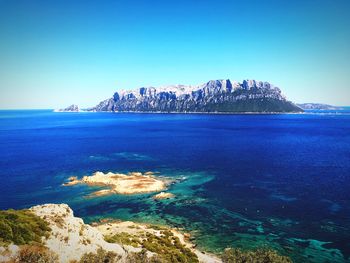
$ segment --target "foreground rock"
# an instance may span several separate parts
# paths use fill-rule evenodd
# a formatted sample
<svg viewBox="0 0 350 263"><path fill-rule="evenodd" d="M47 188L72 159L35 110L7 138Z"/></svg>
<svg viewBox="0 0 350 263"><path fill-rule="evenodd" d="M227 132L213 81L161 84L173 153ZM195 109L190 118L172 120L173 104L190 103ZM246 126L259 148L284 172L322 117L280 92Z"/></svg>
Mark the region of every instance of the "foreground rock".
<svg viewBox="0 0 350 263"><path fill-rule="evenodd" d="M40 217L47 221L49 223L51 230L51 235L44 243L49 249L57 254L60 262L68 262L72 260L79 260L85 253L89 253L91 252L96 253L99 247L107 251L112 251L117 254L125 257L126 251L118 244L112 244L105 241L103 234L96 229L89 225L85 224L81 218L74 217L73 212L67 204L47 204L32 207L30 210Z"/></svg>
<svg viewBox="0 0 350 263"><path fill-rule="evenodd" d="M202 253L194 248L193 244L186 240L186 236L173 229L129 222L111 222L97 223L93 226L84 223L81 218L74 217L73 212L67 204L47 204L32 207L29 211L47 222L50 229L50 235L42 238L42 246L32 245L32 249L29 245L19 246L11 244L5 247L0 247L0 262L24 262L18 260L18 254L25 249L32 251L40 252L40 257L49 255L50 260L41 262L59 262L63 263L74 262L84 262L87 257L90 261L85 262L101 262L91 259L97 254L113 255L114 260L109 262L134 262L143 258L146 259L152 257L156 258L162 262L173 262L168 260L169 256L174 256L185 257L183 262L191 262L218 263L222 261L214 256ZM140 262L147 262L143 260Z"/></svg>
<svg viewBox="0 0 350 263"><path fill-rule="evenodd" d="M165 180L156 178L150 173L144 174L137 172L133 172L128 174L114 173L108 172L110 173L105 174L102 172L97 172L90 176L85 176L80 180L76 177L70 177L68 182L62 185L67 186L74 185L80 183L82 183L93 186L104 186L109 188L94 192L92 195L97 196L112 194L136 194L143 193L158 192L164 190L170 181Z"/></svg>
<svg viewBox="0 0 350 263"><path fill-rule="evenodd" d="M115 93L113 97L105 100L89 110L94 111L129 112L189 112L216 113L214 112L231 113L239 112L246 113L252 113L303 112L301 108L289 101L282 94L280 89L267 82L251 80L244 80L242 83L228 80L212 80L206 83L197 86L175 85L159 87L142 87L138 89L128 91L122 90Z"/></svg>

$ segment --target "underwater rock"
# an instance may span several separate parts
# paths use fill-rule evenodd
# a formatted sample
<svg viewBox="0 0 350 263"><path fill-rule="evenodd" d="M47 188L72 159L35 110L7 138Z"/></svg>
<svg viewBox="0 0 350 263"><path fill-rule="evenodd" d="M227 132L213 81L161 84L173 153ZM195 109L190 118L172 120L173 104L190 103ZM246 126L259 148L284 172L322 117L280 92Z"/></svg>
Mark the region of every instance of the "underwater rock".
<svg viewBox="0 0 350 263"><path fill-rule="evenodd" d="M175 195L171 193L167 192L160 192L160 193L153 196L154 199L170 199L175 197Z"/></svg>

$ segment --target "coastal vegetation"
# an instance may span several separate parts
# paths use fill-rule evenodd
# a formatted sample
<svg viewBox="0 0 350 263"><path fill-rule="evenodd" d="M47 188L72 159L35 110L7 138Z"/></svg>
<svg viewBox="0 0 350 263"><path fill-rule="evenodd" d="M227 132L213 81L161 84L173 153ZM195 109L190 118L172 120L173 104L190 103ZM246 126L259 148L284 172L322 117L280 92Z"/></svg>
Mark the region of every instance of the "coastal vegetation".
<svg viewBox="0 0 350 263"><path fill-rule="evenodd" d="M35 243L42 243L42 237L48 237L51 230L48 223L43 219L28 210L11 210L0 211L0 246L5 245L5 246L11 243L18 245L30 244Z"/></svg>
<svg viewBox="0 0 350 263"><path fill-rule="evenodd" d="M129 253L126 259L126 263L164 263L167 262L163 260L157 255L150 256L147 254L147 250L143 249L142 248L141 252L135 252Z"/></svg>
<svg viewBox="0 0 350 263"><path fill-rule="evenodd" d="M111 263L116 262L122 257L111 251L106 251L101 248L99 248L96 253L87 253L83 255L79 262L80 263Z"/></svg>
<svg viewBox="0 0 350 263"><path fill-rule="evenodd" d="M88 253L84 254L80 261L72 261L68 263L115 263L119 262L120 258L117 254L103 250L104 249L98 249L97 253ZM150 256L147 251L148 250L143 249L139 252L130 252L123 260L123 262L128 263L166 263L169 261L165 261L157 255L154 255Z"/></svg>
<svg viewBox="0 0 350 263"><path fill-rule="evenodd" d="M137 237L133 235L123 232L122 233L118 233L111 236L109 236L105 237L105 240L110 243L116 243L125 245L129 245L134 247L138 247L142 244L141 240Z"/></svg>
<svg viewBox="0 0 350 263"><path fill-rule="evenodd" d="M184 245L171 231L167 230L162 230L159 235L152 234L148 232L144 233L139 236L136 236L125 233L119 233L112 236L106 236L105 239L107 242L124 244L125 245L130 245L135 247L139 247L145 250L156 254L156 258L152 258L153 262L171 262L175 263L190 262L199 262L197 255ZM144 258L142 250L140 253L134 253L131 257L138 261Z"/></svg>

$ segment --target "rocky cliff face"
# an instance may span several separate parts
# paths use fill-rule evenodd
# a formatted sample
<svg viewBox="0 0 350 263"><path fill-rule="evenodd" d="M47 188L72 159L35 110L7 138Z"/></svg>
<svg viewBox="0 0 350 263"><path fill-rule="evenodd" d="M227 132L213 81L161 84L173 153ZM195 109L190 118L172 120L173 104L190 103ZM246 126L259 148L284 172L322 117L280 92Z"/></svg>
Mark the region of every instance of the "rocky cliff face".
<svg viewBox="0 0 350 263"><path fill-rule="evenodd" d="M301 112L303 110L285 98L282 94L280 89L266 82L251 80L245 80L241 83L235 81L225 80L213 80L199 86L193 86L177 85L161 87L157 88L153 87L143 87L136 90L128 91L119 91L115 93L113 97L101 102L95 107L90 109L92 111L107 111L122 112L126 111L143 112Z"/></svg>

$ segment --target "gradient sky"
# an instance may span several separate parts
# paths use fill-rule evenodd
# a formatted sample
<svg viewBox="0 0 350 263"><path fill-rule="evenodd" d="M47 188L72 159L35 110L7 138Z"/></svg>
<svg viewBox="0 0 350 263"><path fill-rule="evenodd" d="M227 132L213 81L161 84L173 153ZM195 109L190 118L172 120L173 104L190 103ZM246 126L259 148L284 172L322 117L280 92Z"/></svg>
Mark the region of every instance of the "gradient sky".
<svg viewBox="0 0 350 263"><path fill-rule="evenodd" d="M209 1L181 0L177 1L155 0L135 1L131 0L99 1L61 1L0 0L0 108L59 108L75 103L82 107L93 106L102 100L111 97L116 90L171 84L200 84L212 79L229 78L233 80L254 79L268 81L280 87L285 95L294 102L317 102L350 106L350 1L346 0L249 0L229 1L217 0Z"/></svg>

